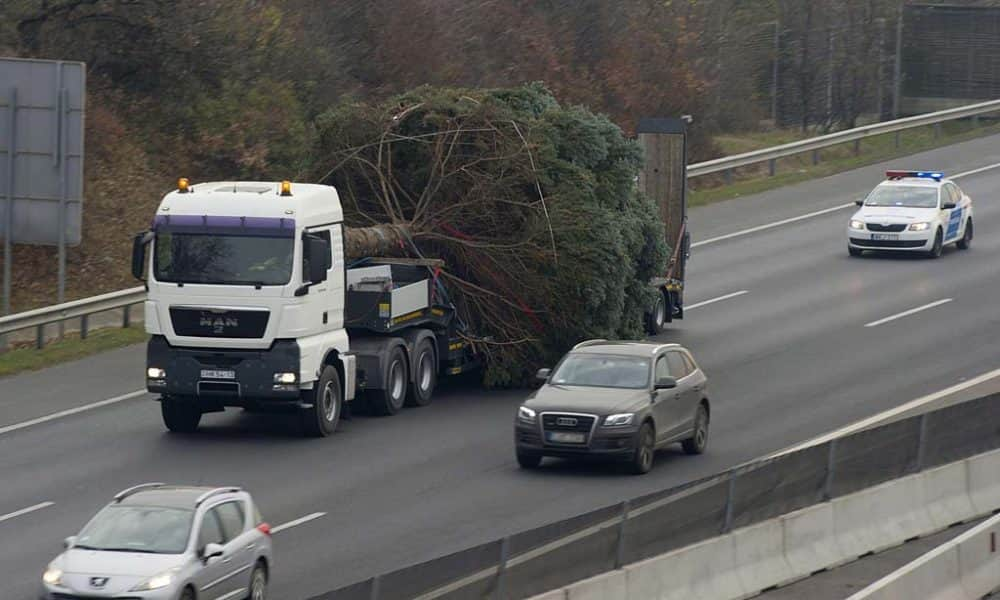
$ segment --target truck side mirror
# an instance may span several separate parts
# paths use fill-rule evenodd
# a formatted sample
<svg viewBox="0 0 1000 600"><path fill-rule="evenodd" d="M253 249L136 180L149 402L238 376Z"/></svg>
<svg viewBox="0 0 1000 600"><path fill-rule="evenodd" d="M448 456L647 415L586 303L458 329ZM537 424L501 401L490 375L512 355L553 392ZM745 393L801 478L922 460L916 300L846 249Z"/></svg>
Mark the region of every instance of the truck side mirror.
<svg viewBox="0 0 1000 600"><path fill-rule="evenodd" d="M146 248L151 238L151 232L143 232L135 236L133 240L132 257L131 269L133 277L141 281L145 281L144 275L145 267Z"/></svg>
<svg viewBox="0 0 1000 600"><path fill-rule="evenodd" d="M316 236L307 236L307 250L309 259L308 264L308 271L307 275L310 283L315 284L321 283L327 279L327 273L331 265L331 251L330 246L323 238Z"/></svg>

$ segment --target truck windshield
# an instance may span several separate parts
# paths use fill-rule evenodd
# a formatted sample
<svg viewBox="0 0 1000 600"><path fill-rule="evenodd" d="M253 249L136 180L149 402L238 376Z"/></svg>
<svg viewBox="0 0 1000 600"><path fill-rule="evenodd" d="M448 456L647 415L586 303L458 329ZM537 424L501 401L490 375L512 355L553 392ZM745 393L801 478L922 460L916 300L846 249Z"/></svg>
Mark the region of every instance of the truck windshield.
<svg viewBox="0 0 1000 600"><path fill-rule="evenodd" d="M157 234L155 245L154 275L157 281L175 283L192 283L226 285L285 285L291 280L294 248L294 238L219 234L184 233L164 231Z"/></svg>
<svg viewBox="0 0 1000 600"><path fill-rule="evenodd" d="M554 374L551 381L556 385L563 385L639 389L647 387L649 381L650 363L647 358L625 356L582 354L571 354L565 358Z"/></svg>
<svg viewBox="0 0 1000 600"><path fill-rule="evenodd" d="M935 187L913 186L884 186L875 188L865 203L866 206L887 207L936 208L938 199L938 191Z"/></svg>

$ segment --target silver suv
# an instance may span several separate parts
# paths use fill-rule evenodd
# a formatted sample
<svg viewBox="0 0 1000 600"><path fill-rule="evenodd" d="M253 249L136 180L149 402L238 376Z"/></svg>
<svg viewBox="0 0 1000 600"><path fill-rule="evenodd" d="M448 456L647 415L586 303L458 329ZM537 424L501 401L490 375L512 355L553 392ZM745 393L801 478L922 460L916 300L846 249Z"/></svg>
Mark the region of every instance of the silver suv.
<svg viewBox="0 0 1000 600"><path fill-rule="evenodd" d="M208 488L149 483L123 490L83 528L79 535L65 539L65 550L49 564L42 577L42 600L107 599L126 600L264 600L272 558L270 527L263 522L251 495L237 487Z"/></svg>

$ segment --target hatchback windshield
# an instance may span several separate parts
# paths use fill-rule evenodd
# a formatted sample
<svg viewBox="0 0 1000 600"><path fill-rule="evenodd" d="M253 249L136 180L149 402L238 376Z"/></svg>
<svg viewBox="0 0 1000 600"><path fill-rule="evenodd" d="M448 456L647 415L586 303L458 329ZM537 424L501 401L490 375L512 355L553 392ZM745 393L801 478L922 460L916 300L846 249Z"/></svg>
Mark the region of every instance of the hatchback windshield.
<svg viewBox="0 0 1000 600"><path fill-rule="evenodd" d="M874 189L865 202L865 206L888 207L894 207L933 208L937 207L938 197L938 190L932 187L916 186L882 186Z"/></svg>
<svg viewBox="0 0 1000 600"><path fill-rule="evenodd" d="M637 389L648 387L650 364L648 359L639 357L585 354L572 354L565 358L552 377L552 384Z"/></svg>
<svg viewBox="0 0 1000 600"><path fill-rule="evenodd" d="M196 283L226 285L284 285L290 281L293 262L294 243L291 237L278 237L161 232L156 237L154 276L158 281L176 283Z"/></svg>
<svg viewBox="0 0 1000 600"><path fill-rule="evenodd" d="M181 554L186 549L193 518L193 511L183 509L148 506L124 505L114 505L106 508L91 521L80 534L74 547L82 549L163 554Z"/></svg>

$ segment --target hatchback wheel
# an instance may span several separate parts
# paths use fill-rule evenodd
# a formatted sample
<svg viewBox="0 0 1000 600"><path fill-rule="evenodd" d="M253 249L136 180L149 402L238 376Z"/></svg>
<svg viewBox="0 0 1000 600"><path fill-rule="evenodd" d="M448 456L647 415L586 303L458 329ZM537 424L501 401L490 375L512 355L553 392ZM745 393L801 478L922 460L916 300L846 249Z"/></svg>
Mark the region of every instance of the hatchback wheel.
<svg viewBox="0 0 1000 600"><path fill-rule="evenodd" d="M248 596L248 600L266 600L267 576L266 571L260 563L255 568L252 575L251 580L250 595Z"/></svg>

